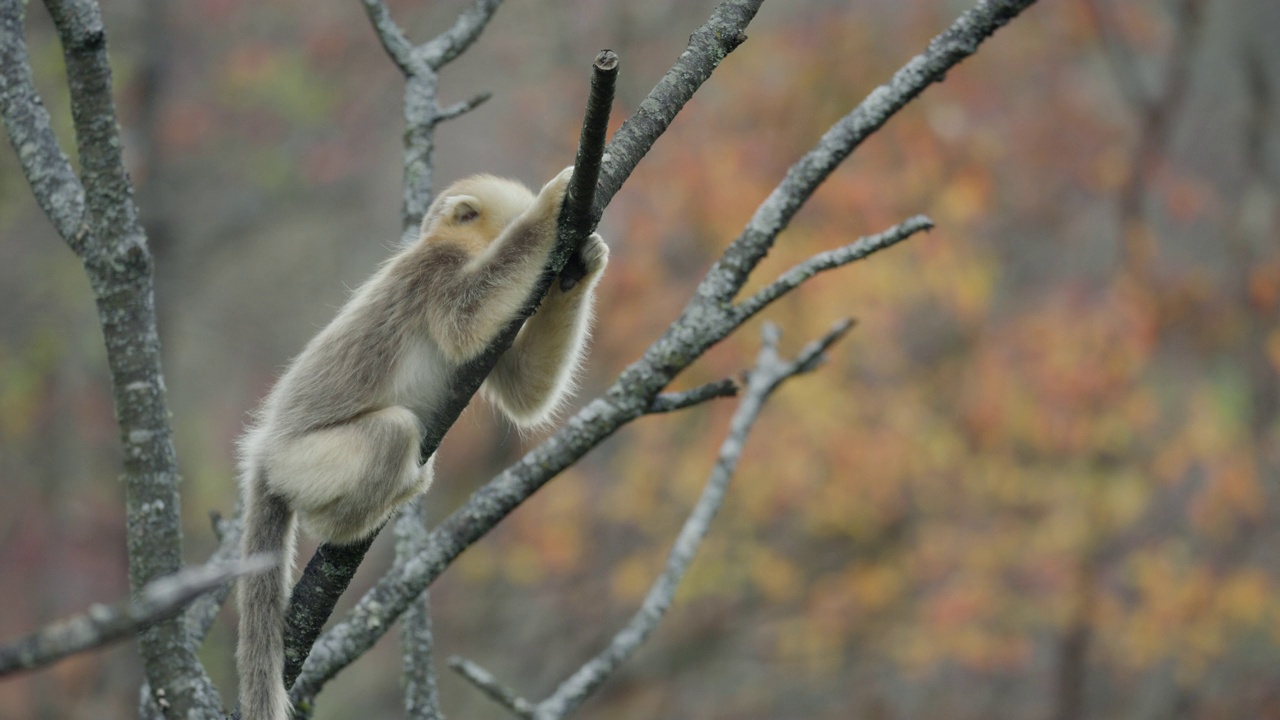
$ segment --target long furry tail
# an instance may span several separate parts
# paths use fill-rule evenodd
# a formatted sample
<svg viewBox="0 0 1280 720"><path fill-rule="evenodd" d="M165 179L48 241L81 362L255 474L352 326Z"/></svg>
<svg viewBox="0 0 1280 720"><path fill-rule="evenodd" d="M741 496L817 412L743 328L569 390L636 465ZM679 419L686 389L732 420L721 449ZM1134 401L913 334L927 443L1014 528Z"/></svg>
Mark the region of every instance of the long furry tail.
<svg viewBox="0 0 1280 720"><path fill-rule="evenodd" d="M264 572L240 578L238 600L240 617L237 656L240 706L243 720L287 720L292 714L283 680L284 651L283 640L289 581L293 562L294 522L293 514L285 501L267 490L265 471L254 468L246 484L247 497L242 551L245 556L261 553L269 553L279 558L279 563Z"/></svg>

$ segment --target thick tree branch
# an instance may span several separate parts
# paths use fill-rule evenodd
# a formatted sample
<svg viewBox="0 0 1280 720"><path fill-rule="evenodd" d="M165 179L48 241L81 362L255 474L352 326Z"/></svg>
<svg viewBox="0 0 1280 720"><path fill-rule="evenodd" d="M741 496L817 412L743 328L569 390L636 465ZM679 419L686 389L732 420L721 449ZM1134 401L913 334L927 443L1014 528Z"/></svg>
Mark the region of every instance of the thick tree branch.
<svg viewBox="0 0 1280 720"><path fill-rule="evenodd" d="M70 655L98 648L126 638L162 619L174 616L180 609L198 597L231 581L238 575L266 570L274 561L266 556L242 561L216 562L184 570L174 575L154 580L135 593L133 599L111 606L94 605L85 613L52 624L20 640L0 647L0 677L49 665Z"/></svg>
<svg viewBox="0 0 1280 720"><path fill-rule="evenodd" d="M716 464L701 495L678 535L662 572L646 595L638 611L602 652L582 666L556 688L548 698L534 706L505 688L490 674L470 661L453 658L449 665L517 716L542 720L560 720L567 717L645 642L672 604L676 591L726 496L729 483L743 452L748 434L769 396L785 380L816 368L831 345L848 332L853 323L846 320L836 324L828 334L805 347L795 360L785 361L776 353L780 330L772 324L764 325L762 346L754 368L749 372L742 398L730 424L729 432L721 447Z"/></svg>
<svg viewBox="0 0 1280 720"><path fill-rule="evenodd" d="M138 592L152 580L175 573L182 567L178 479L160 362L152 283L151 261L124 164L111 83L104 28L98 6L90 0L50 0L46 2L63 46L80 167L79 186L49 127L48 118L30 85L30 71L22 36L23 9L17 0L1 0L0 17L5 32L0 38L6 128L37 198L62 237L82 260L96 298L112 377L116 414L123 446L131 587ZM166 697L165 712L171 717L217 717L220 702L178 617L155 624L141 634L141 651L150 685Z"/></svg>
<svg viewBox="0 0 1280 720"><path fill-rule="evenodd" d="M594 197L600 174L602 159L619 64L618 56L612 50L602 50L594 61L590 87L573 174L559 220L560 234L557 245L567 256L567 261L558 261L553 255L549 270L552 275L558 272L561 291L569 291L585 274L586 268L573 252L594 229L600 218L593 214Z"/></svg>
<svg viewBox="0 0 1280 720"><path fill-rule="evenodd" d="M982 0L929 45L929 50L897 73L891 83L878 89L848 117L839 122L770 195L740 239L734 242L701 284L683 313L637 362L626 368L605 395L590 402L548 439L479 490L432 532L429 551L411 563L395 563L340 622L329 629L317 642L290 694L295 703L311 698L336 673L369 648L385 629L456 557L540 487L626 423L644 414L659 392L682 370L741 324L730 301L756 263L784 225L779 208L789 208L788 219L832 168L822 171L821 155L834 154L843 159L870 131L865 122L878 127L897 109L974 51L980 42L1035 0ZM630 173L630 160L614 158L604 164L596 204L616 172ZM726 2L717 7L717 13L743 3ZM680 62L687 62L696 45L692 43ZM629 152L627 157L637 161L640 155ZM851 124L848 133L836 129ZM605 149L611 154L614 142Z"/></svg>

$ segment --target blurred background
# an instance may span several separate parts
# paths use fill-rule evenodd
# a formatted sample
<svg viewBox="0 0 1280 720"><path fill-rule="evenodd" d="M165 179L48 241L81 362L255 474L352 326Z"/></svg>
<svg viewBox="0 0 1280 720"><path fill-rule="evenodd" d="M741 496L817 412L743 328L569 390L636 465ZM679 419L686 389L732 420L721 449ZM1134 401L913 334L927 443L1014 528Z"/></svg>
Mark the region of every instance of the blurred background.
<svg viewBox="0 0 1280 720"><path fill-rule="evenodd" d="M754 279L756 287L799 260L924 211L939 228L868 261L818 278L764 314L784 326L789 351L847 315L860 323L819 372L788 384L763 412L725 505L669 616L638 655L580 713L595 718L1280 718L1280 133L1280 3L1245 0L1065 0L1035 5L859 149L800 214ZM207 514L234 511L233 440L278 371L392 248L399 233L402 80L375 40L359 3L117 0L104 10L129 161L155 256L164 358L182 471L187 560L201 563L214 545ZM794 0L766 3L745 44L723 63L614 200L600 229L614 250L579 403L602 389L675 318L692 287L794 160L828 127L972 4L966 0ZM0 624L1 639L127 593L119 446L96 312L82 269L35 206L7 141L0 148ZM539 698L604 644L639 603L708 473L735 403L724 401L630 425L521 508L432 587L438 652L477 659L526 696ZM711 0L507 0L482 38L442 75L442 103L495 93L478 111L438 128L437 187L477 170L509 175L535 186L572 161L591 58L606 46L622 55L615 124L635 108L715 4ZM130 643L0 683L0 718L133 717L141 671ZM429 504L439 517L531 445L477 402L445 439ZM316 718L401 717L395 632L321 694ZM42 6L31 3L27 31L37 80L66 148L73 148L60 49ZM679 388L735 374L750 365L759 341L755 323L695 365ZM441 32L467 3L392 0L392 12L417 42ZM202 652L212 676L232 698L234 614L228 609ZM501 718L504 714L444 671L443 704L452 718ZM391 542L380 539L342 608L387 565Z"/></svg>

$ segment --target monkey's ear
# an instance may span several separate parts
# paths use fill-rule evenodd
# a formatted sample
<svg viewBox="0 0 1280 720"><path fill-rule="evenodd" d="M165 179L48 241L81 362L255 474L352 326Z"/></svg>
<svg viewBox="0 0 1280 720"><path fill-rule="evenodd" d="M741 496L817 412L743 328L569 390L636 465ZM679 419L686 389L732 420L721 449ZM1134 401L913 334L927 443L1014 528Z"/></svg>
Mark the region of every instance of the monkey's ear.
<svg viewBox="0 0 1280 720"><path fill-rule="evenodd" d="M480 215L480 202L477 198L467 195L451 197L445 212L450 221L455 224L465 224L473 221Z"/></svg>

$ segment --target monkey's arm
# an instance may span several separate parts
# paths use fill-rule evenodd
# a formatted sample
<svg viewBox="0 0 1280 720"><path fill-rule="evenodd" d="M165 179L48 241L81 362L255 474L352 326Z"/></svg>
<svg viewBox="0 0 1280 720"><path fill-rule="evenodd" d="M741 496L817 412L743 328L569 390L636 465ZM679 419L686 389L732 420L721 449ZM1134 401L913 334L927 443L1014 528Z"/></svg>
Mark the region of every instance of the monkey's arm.
<svg viewBox="0 0 1280 720"><path fill-rule="evenodd" d="M539 279L556 239L558 218L572 170L570 166L544 186L532 205L500 233L485 251L449 273L437 273L429 285L430 297L425 300L430 331L443 353L452 361L460 363L480 353L519 312Z"/></svg>
<svg viewBox="0 0 1280 720"><path fill-rule="evenodd" d="M536 425L546 420L555 410L572 386L585 349L595 287L608 261L608 248L599 235L591 235L578 251L585 273L582 279L568 291L561 290L558 283L554 283L548 295L538 310L524 325L511 348L500 357L482 387L486 397L501 408L506 415L519 425L526 427Z"/></svg>

